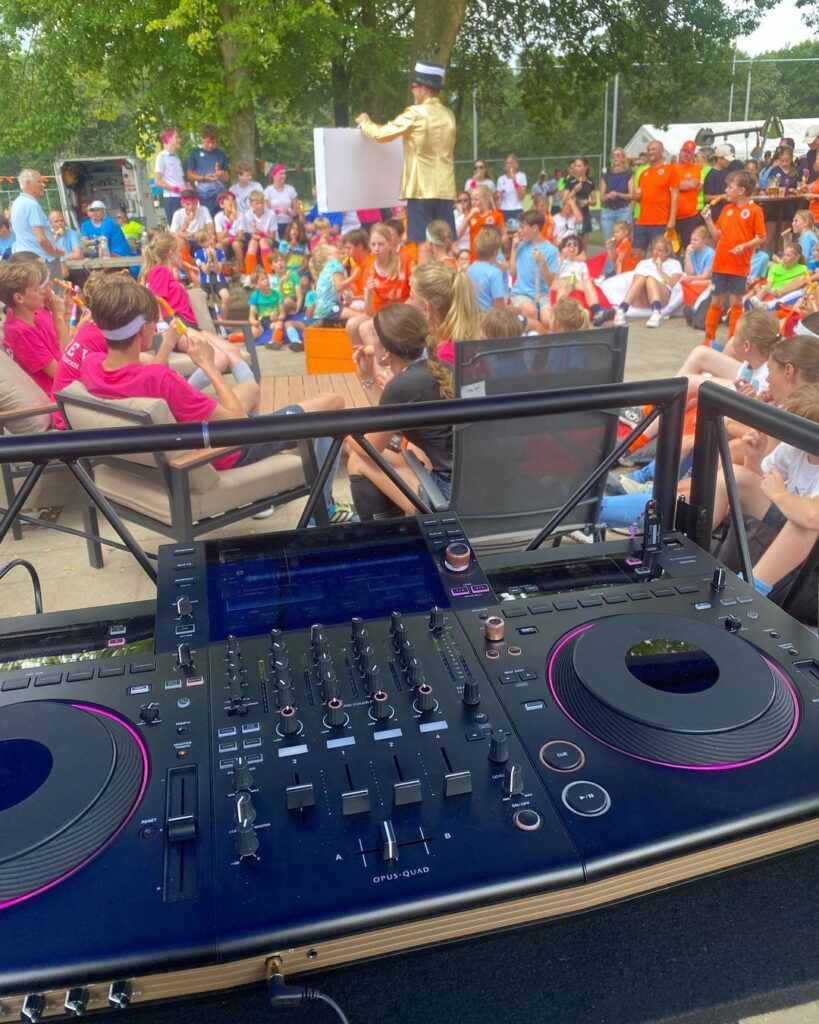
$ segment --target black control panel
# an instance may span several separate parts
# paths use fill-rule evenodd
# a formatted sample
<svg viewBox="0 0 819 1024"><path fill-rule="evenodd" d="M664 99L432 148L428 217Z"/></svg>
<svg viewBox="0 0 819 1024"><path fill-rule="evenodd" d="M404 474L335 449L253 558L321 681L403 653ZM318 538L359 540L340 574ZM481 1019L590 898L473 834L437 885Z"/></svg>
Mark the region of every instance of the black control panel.
<svg viewBox="0 0 819 1024"><path fill-rule="evenodd" d="M25 630L0 642L0 946L0 991L35 996L45 987L110 977L112 1007L129 996L118 984L135 972L203 964L584 883L819 814L819 783L812 768L819 732L819 640L681 535L669 534L649 557L627 541L476 559L454 516L433 517L161 548L154 642L146 641L139 615L122 621L135 647L58 642L43 659L25 653Z"/></svg>

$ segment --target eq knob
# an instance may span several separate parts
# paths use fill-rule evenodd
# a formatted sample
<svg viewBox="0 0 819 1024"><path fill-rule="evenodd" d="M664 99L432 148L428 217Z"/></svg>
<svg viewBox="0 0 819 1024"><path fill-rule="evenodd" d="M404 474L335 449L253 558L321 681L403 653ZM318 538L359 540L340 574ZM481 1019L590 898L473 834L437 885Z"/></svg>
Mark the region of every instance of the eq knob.
<svg viewBox="0 0 819 1024"><path fill-rule="evenodd" d="M444 625L444 613L443 609L436 605L431 608L429 615L429 627L430 631L436 634L442 632Z"/></svg>
<svg viewBox="0 0 819 1024"><path fill-rule="evenodd" d="M292 735L298 731L300 724L296 716L296 709L292 705L288 705L281 708L280 713L282 732L286 735Z"/></svg>
<svg viewBox="0 0 819 1024"><path fill-rule="evenodd" d="M238 639L235 635L232 634L228 636L226 644L226 652L228 660L242 660L242 655Z"/></svg>
<svg viewBox="0 0 819 1024"><path fill-rule="evenodd" d="M183 595L176 598L174 605L176 612L178 618L187 618L191 616L192 610L192 603L189 597Z"/></svg>
<svg viewBox="0 0 819 1024"><path fill-rule="evenodd" d="M397 628L402 622L402 615L400 611L392 611L390 618L390 633L394 635Z"/></svg>
<svg viewBox="0 0 819 1024"><path fill-rule="evenodd" d="M284 649L285 645L282 631L277 628L270 629L269 637L271 650L278 651Z"/></svg>
<svg viewBox="0 0 819 1024"><path fill-rule="evenodd" d="M435 706L435 701L432 688L429 684L425 683L417 687L417 692L416 703L417 707L420 712L428 712L434 710Z"/></svg>
<svg viewBox="0 0 819 1024"><path fill-rule="evenodd" d="M458 541L452 543L447 546L444 552L444 563L446 568L453 572L465 572L469 567L471 559L471 550L466 543Z"/></svg>
<svg viewBox="0 0 819 1024"><path fill-rule="evenodd" d="M140 706L139 717L142 722L147 725L153 725L159 722L160 718L160 705L156 702L152 702Z"/></svg>
<svg viewBox="0 0 819 1024"><path fill-rule="evenodd" d="M504 772L504 777L502 785L503 791L507 796L516 796L523 792L523 782L521 765L512 764L507 766Z"/></svg>
<svg viewBox="0 0 819 1024"><path fill-rule="evenodd" d="M86 1011L88 999L88 989L80 987L73 987L67 991L64 1002L64 1007L68 1014L75 1017L82 1016Z"/></svg>
<svg viewBox="0 0 819 1024"><path fill-rule="evenodd" d="M480 692L480 687L478 681L473 678L468 678L464 685L462 697L463 703L469 706L475 706L479 704L481 699Z"/></svg>
<svg viewBox="0 0 819 1024"><path fill-rule="evenodd" d="M233 778L233 783L234 791L238 792L242 790L250 790L252 785L252 774L248 765L245 757L238 757L234 763Z"/></svg>
<svg viewBox="0 0 819 1024"><path fill-rule="evenodd" d="M363 673L363 681L365 692L371 695L380 689L380 671L378 665L373 664L371 668L367 670Z"/></svg>
<svg viewBox="0 0 819 1024"><path fill-rule="evenodd" d="M408 681L413 688L420 687L425 684L425 674L423 665L420 659L413 657L407 665L407 669Z"/></svg>
<svg viewBox="0 0 819 1024"><path fill-rule="evenodd" d="M322 672L321 679L321 684L325 700L329 700L338 697L340 692L339 683L334 669L331 664Z"/></svg>
<svg viewBox="0 0 819 1024"><path fill-rule="evenodd" d="M277 704L280 709L287 706L293 705L295 701L295 693L288 676L287 682L280 682L277 692Z"/></svg>
<svg viewBox="0 0 819 1024"><path fill-rule="evenodd" d="M373 707L374 715L377 720L384 720L390 717L392 710L389 704L389 699L387 693L379 690L372 694Z"/></svg>
<svg viewBox="0 0 819 1024"><path fill-rule="evenodd" d="M354 642L365 628L364 619L355 615L351 620L351 637Z"/></svg>
<svg viewBox="0 0 819 1024"><path fill-rule="evenodd" d="M365 675L375 667L376 659L374 648L369 644L361 650L359 660L361 672Z"/></svg>
<svg viewBox="0 0 819 1024"><path fill-rule="evenodd" d="M505 730L499 729L492 734L489 749L489 760L497 764L502 764L509 760L509 756L508 747Z"/></svg>
<svg viewBox="0 0 819 1024"><path fill-rule="evenodd" d="M415 646L411 639L404 639L398 653L401 664L405 667L415 658Z"/></svg>

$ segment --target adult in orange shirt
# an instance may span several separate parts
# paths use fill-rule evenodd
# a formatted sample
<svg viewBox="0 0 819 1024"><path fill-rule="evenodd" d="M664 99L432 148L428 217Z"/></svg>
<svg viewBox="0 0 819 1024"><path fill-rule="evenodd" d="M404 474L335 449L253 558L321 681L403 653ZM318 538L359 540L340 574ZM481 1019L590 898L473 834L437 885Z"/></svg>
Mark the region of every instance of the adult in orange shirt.
<svg viewBox="0 0 819 1024"><path fill-rule="evenodd" d="M679 193L676 214L676 225L680 238L682 251L685 251L690 243L693 230L702 224L699 214L699 196L702 170L695 159L697 144L690 140L683 143L679 153L677 168Z"/></svg>
<svg viewBox="0 0 819 1024"><path fill-rule="evenodd" d="M715 344L716 333L723 314L726 297L730 300L729 326L729 340L733 336L735 325L742 313L742 304L753 251L766 241L765 217L761 208L750 199L756 184L755 179L748 171L732 171L726 176L725 193L727 201L714 224L710 205L702 209L702 216L716 245L712 269L713 292L705 326L706 335L705 343L717 348L724 347Z"/></svg>
<svg viewBox="0 0 819 1024"><path fill-rule="evenodd" d="M678 198L678 170L675 165L664 162L664 149L661 142L654 140L647 145L647 167L641 174L633 196L640 204L640 212L635 225L632 244L636 254L648 251L654 239L676 225Z"/></svg>

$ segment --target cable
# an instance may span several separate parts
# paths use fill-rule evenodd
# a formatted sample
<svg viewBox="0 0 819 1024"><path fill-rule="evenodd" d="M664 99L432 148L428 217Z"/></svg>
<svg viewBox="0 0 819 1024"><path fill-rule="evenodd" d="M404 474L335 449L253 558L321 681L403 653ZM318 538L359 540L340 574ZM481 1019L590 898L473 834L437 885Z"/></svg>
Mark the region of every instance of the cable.
<svg viewBox="0 0 819 1024"><path fill-rule="evenodd" d="M320 1001L332 1008L341 1024L349 1024L348 1018L338 1004L329 996L315 989L292 985L285 982L281 969L281 960L277 957L273 957L268 962L268 993L271 1006L281 1005L294 1006L303 1005L307 1003Z"/></svg>
<svg viewBox="0 0 819 1024"><path fill-rule="evenodd" d="M11 570L16 567L21 566L27 570L31 578L34 594L35 611L37 615L43 613L42 592L39 576L31 563L23 559L15 559L10 562L0 569L0 580Z"/></svg>

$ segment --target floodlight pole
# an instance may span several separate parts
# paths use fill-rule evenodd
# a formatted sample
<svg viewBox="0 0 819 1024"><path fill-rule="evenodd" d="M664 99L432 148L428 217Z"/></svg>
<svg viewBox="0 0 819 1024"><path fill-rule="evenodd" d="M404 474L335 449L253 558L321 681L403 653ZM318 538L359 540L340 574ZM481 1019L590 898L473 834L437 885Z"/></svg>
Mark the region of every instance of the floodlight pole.
<svg viewBox="0 0 819 1024"><path fill-rule="evenodd" d="M619 84L620 74L616 73L614 77L613 103L612 118L612 142L611 149L615 148L617 144L618 112Z"/></svg>

